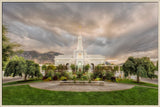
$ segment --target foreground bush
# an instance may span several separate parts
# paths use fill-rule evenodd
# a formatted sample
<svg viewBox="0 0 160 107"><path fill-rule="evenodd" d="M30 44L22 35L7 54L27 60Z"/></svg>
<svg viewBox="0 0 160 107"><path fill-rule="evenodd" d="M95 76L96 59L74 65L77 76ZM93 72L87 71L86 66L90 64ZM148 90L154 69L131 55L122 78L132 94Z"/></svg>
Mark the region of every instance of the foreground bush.
<svg viewBox="0 0 160 107"><path fill-rule="evenodd" d="M66 79L68 78L63 76L59 79L64 81L68 80Z"/></svg>

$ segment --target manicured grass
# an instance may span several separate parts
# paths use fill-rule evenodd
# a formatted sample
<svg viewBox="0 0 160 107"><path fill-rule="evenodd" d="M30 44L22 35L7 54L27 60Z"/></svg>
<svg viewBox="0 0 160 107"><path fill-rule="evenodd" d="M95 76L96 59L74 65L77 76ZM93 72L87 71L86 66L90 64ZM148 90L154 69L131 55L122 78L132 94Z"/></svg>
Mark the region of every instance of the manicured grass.
<svg viewBox="0 0 160 107"><path fill-rule="evenodd" d="M122 79L124 80L120 80L119 83L124 83L131 84L140 85L154 87L158 87L158 85L156 84L154 84L142 82L137 83L136 81L127 79Z"/></svg>
<svg viewBox="0 0 160 107"><path fill-rule="evenodd" d="M17 84L28 83L35 82L44 81L42 80L29 80L23 81L25 80L19 80L21 81L17 81L5 83L1 84L5 86L6 85L12 85Z"/></svg>
<svg viewBox="0 0 160 107"><path fill-rule="evenodd" d="M131 89L118 91L106 92L73 92L55 91L43 90L41 89L33 88L28 85L23 85L19 86L15 86L3 87L2 93L2 104L5 105L157 105L158 103L158 89L149 88L143 87L139 87L137 86Z"/></svg>

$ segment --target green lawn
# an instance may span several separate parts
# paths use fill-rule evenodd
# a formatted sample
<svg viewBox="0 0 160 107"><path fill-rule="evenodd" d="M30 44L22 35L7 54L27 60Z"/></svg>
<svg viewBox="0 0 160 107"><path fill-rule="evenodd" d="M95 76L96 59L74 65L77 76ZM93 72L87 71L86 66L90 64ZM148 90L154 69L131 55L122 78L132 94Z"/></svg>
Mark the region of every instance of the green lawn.
<svg viewBox="0 0 160 107"><path fill-rule="evenodd" d="M29 80L23 81L25 80L19 80L21 81L17 81L5 83L1 84L5 86L6 85L10 85L19 84L26 83L39 82L44 80Z"/></svg>
<svg viewBox="0 0 160 107"><path fill-rule="evenodd" d="M119 83L124 83L131 84L140 85L154 87L158 87L158 85L156 84L154 84L142 82L137 83L136 81L127 79L122 79L124 80L120 80Z"/></svg>
<svg viewBox="0 0 160 107"><path fill-rule="evenodd" d="M143 87L139 87L137 86L131 89L118 91L106 92L70 92L52 91L39 89L33 88L28 85L22 85L20 86L15 86L3 87L2 94L3 92L2 99L2 104L5 105L157 105L158 103L158 89L149 88Z"/></svg>

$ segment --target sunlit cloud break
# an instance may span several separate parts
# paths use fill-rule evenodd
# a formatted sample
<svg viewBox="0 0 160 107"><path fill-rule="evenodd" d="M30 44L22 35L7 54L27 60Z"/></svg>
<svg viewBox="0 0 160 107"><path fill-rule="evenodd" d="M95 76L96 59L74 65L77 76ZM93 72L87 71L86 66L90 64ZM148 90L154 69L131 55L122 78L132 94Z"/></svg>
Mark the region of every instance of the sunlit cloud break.
<svg viewBox="0 0 160 107"><path fill-rule="evenodd" d="M75 47L76 49L77 37L80 33L83 37L83 43L84 47L89 54L98 54L105 55L108 60L116 59L117 60L126 60L126 56L137 56L136 52L140 56L146 56L146 52L147 53L151 52L149 57L154 58L158 58L158 3L155 2L151 3L124 3L126 2L118 3L109 3L104 3L3 3L3 24L7 26L9 32L8 36L12 41L17 42L23 45L23 50L35 50L42 53L43 52L53 51L60 52L66 54L72 54Z"/></svg>

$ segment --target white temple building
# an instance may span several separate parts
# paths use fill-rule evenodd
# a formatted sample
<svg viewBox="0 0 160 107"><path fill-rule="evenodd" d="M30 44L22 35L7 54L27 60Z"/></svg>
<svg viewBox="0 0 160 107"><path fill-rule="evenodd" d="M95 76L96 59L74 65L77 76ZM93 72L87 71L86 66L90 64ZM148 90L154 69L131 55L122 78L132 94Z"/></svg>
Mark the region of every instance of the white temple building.
<svg viewBox="0 0 160 107"><path fill-rule="evenodd" d="M82 36L78 36L78 41L76 50L74 50L72 55L63 55L55 56L55 64L56 66L60 64L71 66L69 65L74 64L78 66L78 69L82 69L83 65L85 65L89 64L91 68L99 64L105 64L106 59L105 56L99 55L88 55L84 49L83 48L82 40Z"/></svg>

